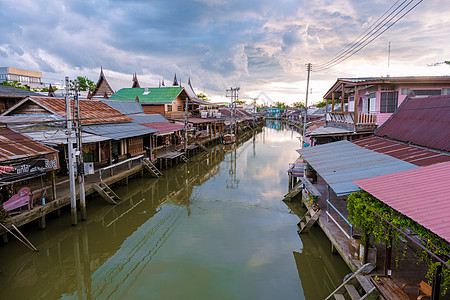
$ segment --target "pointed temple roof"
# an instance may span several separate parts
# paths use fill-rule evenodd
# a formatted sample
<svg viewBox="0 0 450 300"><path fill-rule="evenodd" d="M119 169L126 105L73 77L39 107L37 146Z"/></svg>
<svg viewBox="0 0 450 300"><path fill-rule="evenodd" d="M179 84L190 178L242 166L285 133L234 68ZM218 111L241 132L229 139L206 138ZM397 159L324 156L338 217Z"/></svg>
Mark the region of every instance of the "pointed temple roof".
<svg viewBox="0 0 450 300"><path fill-rule="evenodd" d="M51 84L50 85L48 91L48 97L56 97L55 94L54 90Z"/></svg>
<svg viewBox="0 0 450 300"><path fill-rule="evenodd" d="M173 83L172 85L174 86L178 86L177 77L176 78L176 74L175 72Z"/></svg>
<svg viewBox="0 0 450 300"><path fill-rule="evenodd" d="M136 73L134 73L132 81L133 81L132 88L140 88L140 85L138 80L137 77Z"/></svg>

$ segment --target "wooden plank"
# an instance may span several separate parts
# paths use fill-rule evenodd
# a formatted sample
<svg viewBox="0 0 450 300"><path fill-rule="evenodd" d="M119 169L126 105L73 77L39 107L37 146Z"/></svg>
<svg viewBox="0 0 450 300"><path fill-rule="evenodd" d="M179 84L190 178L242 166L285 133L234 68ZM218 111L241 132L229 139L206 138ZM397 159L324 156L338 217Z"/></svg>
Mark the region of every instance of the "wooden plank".
<svg viewBox="0 0 450 300"><path fill-rule="evenodd" d="M335 294L334 296L336 300L345 300L345 297L341 294Z"/></svg>
<svg viewBox="0 0 450 300"><path fill-rule="evenodd" d="M352 300L357 300L361 298L361 297L355 287L356 286L354 286L350 284L345 284L344 286L347 291L349 295Z"/></svg>
<svg viewBox="0 0 450 300"><path fill-rule="evenodd" d="M309 191L311 195L316 196L321 196L321 194L317 189L307 178L303 177L299 177L300 179L303 183L305 188Z"/></svg>
<svg viewBox="0 0 450 300"><path fill-rule="evenodd" d="M361 275L356 275L356 278L366 293L367 293L374 287L366 277Z"/></svg>

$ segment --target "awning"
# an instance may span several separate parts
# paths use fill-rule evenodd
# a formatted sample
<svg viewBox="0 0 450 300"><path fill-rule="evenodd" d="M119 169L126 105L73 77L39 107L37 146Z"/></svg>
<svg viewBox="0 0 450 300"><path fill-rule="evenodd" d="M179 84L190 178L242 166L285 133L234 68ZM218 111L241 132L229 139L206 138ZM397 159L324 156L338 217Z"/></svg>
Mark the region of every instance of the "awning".
<svg viewBox="0 0 450 300"><path fill-rule="evenodd" d="M27 136L32 139L40 142L44 144L54 146L62 144L66 145L68 142L66 130L62 129L54 129L56 130L51 130L30 132L26 132L22 133L22 134ZM90 143L95 143L111 139L109 138L91 134L90 133L82 132L82 140L83 144ZM76 143L75 134L73 131L72 136L72 140L74 144Z"/></svg>
<svg viewBox="0 0 450 300"><path fill-rule="evenodd" d="M332 143L296 150L318 173L333 190L339 196L343 196L359 190L358 186L352 181L403 171L420 168L412 164L393 157L363 148L348 141L340 141Z"/></svg>
<svg viewBox="0 0 450 300"><path fill-rule="evenodd" d="M89 133L105 137L116 140L150 134L157 132L157 130L153 129L131 122L129 123L103 124L97 125L82 126L82 130Z"/></svg>
<svg viewBox="0 0 450 300"><path fill-rule="evenodd" d="M157 130L157 136L159 133L159 135L167 133L170 133L181 130L184 130L185 125L176 124L169 122L158 122L154 123L140 124L143 126Z"/></svg>
<svg viewBox="0 0 450 300"><path fill-rule="evenodd" d="M402 214L412 219L447 241L450 242L450 216L449 212L450 208L450 162L439 164L402 172L355 181L357 185L378 199Z"/></svg>

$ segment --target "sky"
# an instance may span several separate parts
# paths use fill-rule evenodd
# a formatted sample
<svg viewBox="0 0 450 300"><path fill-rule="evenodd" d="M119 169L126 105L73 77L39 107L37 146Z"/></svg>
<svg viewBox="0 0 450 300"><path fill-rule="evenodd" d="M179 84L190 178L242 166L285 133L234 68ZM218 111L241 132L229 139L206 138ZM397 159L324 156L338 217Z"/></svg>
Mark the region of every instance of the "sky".
<svg viewBox="0 0 450 300"><path fill-rule="evenodd" d="M257 102L304 102L306 94L306 63L312 63L309 103L319 102L337 78L348 77L450 75L450 65L428 66L433 63L450 60L450 0L425 0L389 29L356 54L330 69L320 71L320 66L332 58L373 24L399 0L316 0L312 1L296 0L96 0L45 0L0 0L0 67L8 66L43 72L43 82L62 82L64 77L86 76L96 83L102 66L105 76L122 80L131 87L132 74L136 73L142 86L158 86L159 80L164 79L166 84L172 81L175 73L184 86L190 78L195 91L204 93L214 101L226 100L226 89L240 87L239 99L249 101L253 98L258 98ZM411 0L413 5L421 0Z"/></svg>

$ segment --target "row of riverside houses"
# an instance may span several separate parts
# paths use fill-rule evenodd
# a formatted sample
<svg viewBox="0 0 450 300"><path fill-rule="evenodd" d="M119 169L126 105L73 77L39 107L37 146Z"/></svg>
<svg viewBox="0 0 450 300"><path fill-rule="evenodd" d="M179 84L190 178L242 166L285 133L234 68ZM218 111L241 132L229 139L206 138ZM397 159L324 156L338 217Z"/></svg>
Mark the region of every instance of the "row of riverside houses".
<svg viewBox="0 0 450 300"><path fill-rule="evenodd" d="M208 145L222 142L223 135L227 132L231 119L227 114L230 109L199 100L194 91L189 80L187 87L182 87L175 78L172 86L164 86L163 82L157 87L141 88L135 73L130 88L122 88L110 83L102 69L93 93L88 93L84 99L79 99L79 113L82 141L82 154L85 172L89 171L86 181L86 194L92 194L95 190L102 194L96 187L96 183L110 184L136 173L140 174L147 168L155 176L162 175L152 163L167 167L182 160L188 161L187 157L203 149ZM50 88L47 96L25 91L6 86L0 86L0 106L2 110L0 117L1 140L0 197L4 207L13 216L7 221L19 227L37 219L41 228L45 227L45 215L70 203L67 180L69 155L66 125L66 99ZM235 116L240 130L254 127L254 117L242 110ZM185 128L187 128L187 146L185 152L179 151L184 148ZM74 112L75 101L71 99L71 107ZM6 242L5 231L1 231ZM74 136L72 142L76 144Z"/></svg>
<svg viewBox="0 0 450 300"><path fill-rule="evenodd" d="M402 283L414 283L418 285L414 292L437 300L449 283L450 232L450 77L390 77L384 78L353 78L339 79L325 95L323 99L331 99L331 111L327 109L326 124L309 132L312 147L299 149L300 158L291 167L289 175L301 181L292 191L301 190L302 201L309 207L307 221L315 219L332 242L334 247L354 272L367 262L371 263L369 281L375 292L387 299L405 299L412 291L402 287ZM367 282L349 279L340 287L331 293L329 299L337 299L342 295L352 293L343 286L354 285L362 297L369 291L359 288ZM299 234L309 228L305 223L300 223ZM427 264L417 262L416 253L422 256ZM340 109L336 110L337 92L339 96ZM363 236L362 245L356 233ZM426 278L427 272L432 276L430 282ZM299 171L298 165L304 166L304 171ZM395 244L397 253L392 252Z"/></svg>

